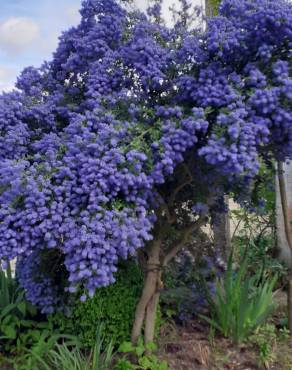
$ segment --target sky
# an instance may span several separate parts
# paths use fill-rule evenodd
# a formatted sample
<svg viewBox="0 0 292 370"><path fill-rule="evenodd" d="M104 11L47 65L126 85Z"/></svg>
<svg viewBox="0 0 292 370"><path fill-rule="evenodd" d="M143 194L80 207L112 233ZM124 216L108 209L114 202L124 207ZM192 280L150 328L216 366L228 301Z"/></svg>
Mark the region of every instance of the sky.
<svg viewBox="0 0 292 370"><path fill-rule="evenodd" d="M24 67L32 65L36 67L40 66L44 60L50 60L52 53L56 48L58 41L58 36L65 30L72 26L77 25L80 19L79 10L81 4L81 0L0 0L0 91L8 91L12 89L17 77ZM169 18L168 8L178 0L164 0L163 11L165 18ZM147 0L134 0L137 6L142 9L147 8ZM195 5L201 5L203 0L193 0Z"/></svg>

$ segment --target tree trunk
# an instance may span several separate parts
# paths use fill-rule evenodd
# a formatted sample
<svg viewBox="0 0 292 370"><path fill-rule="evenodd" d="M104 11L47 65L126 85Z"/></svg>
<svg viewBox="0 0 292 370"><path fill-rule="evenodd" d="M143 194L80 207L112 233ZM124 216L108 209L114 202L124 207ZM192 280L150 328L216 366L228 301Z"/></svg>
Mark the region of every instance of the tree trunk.
<svg viewBox="0 0 292 370"><path fill-rule="evenodd" d="M279 184L279 181L276 181L276 220L277 240L277 244L279 251L279 259L283 262L289 267L292 268L292 252L289 246L289 242L287 238L285 227L285 223ZM288 164L283 164L283 168L284 172L283 175L284 179L287 202L287 206L288 220L291 224L292 216L292 161Z"/></svg>
<svg viewBox="0 0 292 370"><path fill-rule="evenodd" d="M292 234L291 230L292 214L292 163L285 164L278 162L278 181L276 183L276 198L277 232L277 241L279 252L279 258L288 266L289 270L287 278L287 283L288 287L287 292L287 302L288 322L288 326L291 336L292 334Z"/></svg>
<svg viewBox="0 0 292 370"><path fill-rule="evenodd" d="M291 336L292 334L292 273L291 270L288 276L288 286L287 299L288 303L287 307L288 321L288 328Z"/></svg>
<svg viewBox="0 0 292 370"><path fill-rule="evenodd" d="M155 334L155 327L157 314L157 310L160 296L160 292L156 290L156 292L152 297L147 306L146 313L145 321L144 340L145 344L150 343L148 342L153 342Z"/></svg>
<svg viewBox="0 0 292 370"><path fill-rule="evenodd" d="M159 239L153 241L151 245L149 246L148 259L146 267L147 268L144 286L142 294L137 306L136 309L131 339L133 344L135 345L138 339L142 334L143 324L145 324L145 339L151 338L150 341L152 341L154 337L154 329L152 329L153 325L155 327L156 310L159 298L158 289L160 281L161 271L160 259L161 243L163 242Z"/></svg>

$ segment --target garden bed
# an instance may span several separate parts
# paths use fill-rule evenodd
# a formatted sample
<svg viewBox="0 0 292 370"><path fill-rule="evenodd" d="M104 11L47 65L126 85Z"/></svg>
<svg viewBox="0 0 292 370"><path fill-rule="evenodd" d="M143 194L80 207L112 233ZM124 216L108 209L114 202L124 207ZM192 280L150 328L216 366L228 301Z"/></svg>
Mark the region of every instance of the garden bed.
<svg viewBox="0 0 292 370"><path fill-rule="evenodd" d="M268 324L272 329L272 333L263 333L264 338L262 347L269 345L271 348L266 350L266 355L269 359L265 365L261 360L261 348L252 340L239 345L234 344L230 339L224 337L218 333L214 333L208 324L203 320L198 318L191 320L184 326L179 326L172 323L167 323L163 325L160 331L159 350L159 357L167 361L172 370L221 370L225 369L234 370L253 370L257 369L284 370L292 370L292 339L285 334L281 336L281 323L285 315L286 305L286 294L282 291L278 291L275 298L278 304L278 308L270 319Z"/></svg>

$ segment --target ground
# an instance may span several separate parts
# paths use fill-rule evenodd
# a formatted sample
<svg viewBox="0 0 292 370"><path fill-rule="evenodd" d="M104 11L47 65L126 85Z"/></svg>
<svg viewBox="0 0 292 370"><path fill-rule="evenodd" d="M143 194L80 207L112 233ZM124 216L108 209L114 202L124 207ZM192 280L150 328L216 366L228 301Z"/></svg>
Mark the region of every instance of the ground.
<svg viewBox="0 0 292 370"><path fill-rule="evenodd" d="M254 344L249 343L238 346L233 344L230 340L222 337L220 335L210 338L209 331L205 323L199 320L195 320L186 327L180 327L172 338L168 337L164 337L160 342L160 357L166 359L169 365L172 370L221 370L225 369L234 370L247 370L264 369L268 368L271 370L292 370L292 340L288 340L283 343L277 345L274 349L275 360L267 367L259 362L259 357L258 350Z"/></svg>
<svg viewBox="0 0 292 370"><path fill-rule="evenodd" d="M292 338L276 341L272 345L272 355L273 359L265 365L260 362L259 349L257 345L249 341L240 345L233 344L231 340L223 337L219 333L214 334L207 323L203 320L199 318L195 318L184 326L178 326L168 322L162 326L160 335L159 346L160 350L159 357L167 360L171 370L262 370L266 369L271 370L292 370ZM278 292L276 299L279 303L278 307L270 321L277 328L284 315L286 301L284 292ZM267 338L268 342L271 339Z"/></svg>

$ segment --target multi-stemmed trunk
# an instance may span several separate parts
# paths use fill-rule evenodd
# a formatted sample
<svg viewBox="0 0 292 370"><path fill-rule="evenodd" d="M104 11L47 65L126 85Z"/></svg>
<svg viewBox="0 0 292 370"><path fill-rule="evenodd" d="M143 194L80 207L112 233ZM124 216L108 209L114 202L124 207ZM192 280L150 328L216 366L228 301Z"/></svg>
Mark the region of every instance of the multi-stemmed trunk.
<svg viewBox="0 0 292 370"><path fill-rule="evenodd" d="M187 227L180 230L180 238L165 251L164 248L166 244L162 237L163 232L156 232L154 240L148 244L145 251L147 255L147 257L143 264L145 270L144 287L139 301L136 308L134 322L132 329L132 335L131 337L133 344L136 344L138 339L144 331L144 343L146 344L154 340L155 330L155 326L160 295L163 284L162 283L162 276L163 270L168 264L187 244L191 235L199 230L200 228L206 221L206 217L202 217L197 220L189 224Z"/></svg>
<svg viewBox="0 0 292 370"><path fill-rule="evenodd" d="M136 307L135 318L132 330L132 342L135 344L142 333L143 326L144 324L144 339L146 344L154 339L155 326L157 307L158 305L161 286L161 266L160 261L161 245L162 241L158 239L152 242L148 247L148 259L146 263L146 271L145 275L144 286L141 297Z"/></svg>

